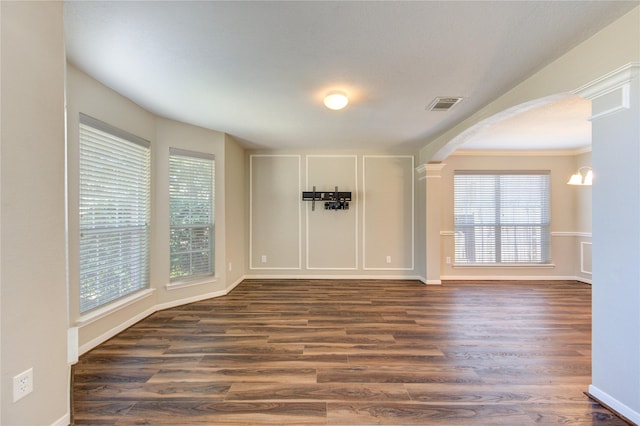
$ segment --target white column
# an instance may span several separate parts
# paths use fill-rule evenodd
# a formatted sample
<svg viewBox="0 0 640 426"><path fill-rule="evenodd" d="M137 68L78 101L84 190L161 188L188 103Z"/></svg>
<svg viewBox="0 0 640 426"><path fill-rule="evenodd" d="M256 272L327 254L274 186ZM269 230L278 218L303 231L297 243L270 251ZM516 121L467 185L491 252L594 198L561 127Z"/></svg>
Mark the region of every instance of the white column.
<svg viewBox="0 0 640 426"><path fill-rule="evenodd" d="M441 225L441 172L445 165L444 163L432 163L419 166L416 170L424 176L420 179L425 179L425 246L426 284L433 284L437 285L441 284L440 276L441 268L441 241L440 237Z"/></svg>
<svg viewBox="0 0 640 426"><path fill-rule="evenodd" d="M636 423L640 423L640 207L640 63L633 63L619 69L578 90L578 94L592 101L592 154L594 175L593 192L593 288L592 383L589 388L589 393Z"/></svg>

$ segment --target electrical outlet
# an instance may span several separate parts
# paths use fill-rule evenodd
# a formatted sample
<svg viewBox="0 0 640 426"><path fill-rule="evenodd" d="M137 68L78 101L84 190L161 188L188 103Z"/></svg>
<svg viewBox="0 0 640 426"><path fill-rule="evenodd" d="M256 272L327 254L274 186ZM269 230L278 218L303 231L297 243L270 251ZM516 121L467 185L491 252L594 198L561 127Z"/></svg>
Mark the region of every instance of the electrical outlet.
<svg viewBox="0 0 640 426"><path fill-rule="evenodd" d="M232 270L232 264L230 261L228 264L228 271L231 272Z"/></svg>
<svg viewBox="0 0 640 426"><path fill-rule="evenodd" d="M17 401L29 394L33 391L33 367L13 377L13 402Z"/></svg>
<svg viewBox="0 0 640 426"><path fill-rule="evenodd" d="M267 263L267 257L266 255L262 255L261 258L261 262L263 263Z"/></svg>
<svg viewBox="0 0 640 426"><path fill-rule="evenodd" d="M452 257L448 256L446 258L446 264L451 264L451 258Z"/></svg>
<svg viewBox="0 0 640 426"><path fill-rule="evenodd" d="M387 255L389 256L386 256L386 263L389 264L391 263L391 256Z"/></svg>

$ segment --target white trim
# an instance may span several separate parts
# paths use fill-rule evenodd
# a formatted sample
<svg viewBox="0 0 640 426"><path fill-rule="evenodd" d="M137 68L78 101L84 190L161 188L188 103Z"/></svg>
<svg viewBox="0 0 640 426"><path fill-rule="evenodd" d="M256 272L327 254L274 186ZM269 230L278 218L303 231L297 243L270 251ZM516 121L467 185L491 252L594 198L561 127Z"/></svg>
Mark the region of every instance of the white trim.
<svg viewBox="0 0 640 426"><path fill-rule="evenodd" d="M441 178L440 172L446 165L446 163L439 162L441 163L427 163L418 165L414 169L416 173L420 174L424 174L427 176L422 177L422 179L427 178Z"/></svg>
<svg viewBox="0 0 640 426"><path fill-rule="evenodd" d="M592 242L582 241L580 243L580 261L581 273L592 275L592 271L589 271L585 270L584 265L584 246L587 245L592 245Z"/></svg>
<svg viewBox="0 0 640 426"><path fill-rule="evenodd" d="M78 352L79 340L78 327L71 327L67 329L67 364L71 365L77 363L79 356Z"/></svg>
<svg viewBox="0 0 640 426"><path fill-rule="evenodd" d="M358 255L359 249L358 245L359 237L358 233L359 225L359 214L357 198L358 190L358 159L357 155L319 155L321 154L305 155L305 184L308 189L311 185L309 181L309 157L320 158L353 158L354 162L354 190L352 194L352 205L355 205L354 222L354 235L355 239L354 246L354 267L316 267L310 266L309 254L310 250L309 245L309 213L310 207L307 201L305 211L306 226L305 231L306 239L305 268L308 270L358 270Z"/></svg>
<svg viewBox="0 0 640 426"><path fill-rule="evenodd" d="M574 232L570 231L566 232L564 231L560 231L562 232L551 232L551 236L554 237L571 237L588 238L592 238L592 233L588 232Z"/></svg>
<svg viewBox="0 0 640 426"><path fill-rule="evenodd" d="M574 156L586 153L591 152L591 145L570 149L546 150L496 150L487 149L483 150L457 150L450 154L452 156L475 156L479 157L492 156L502 156L523 157L544 156L548 157L561 156Z"/></svg>
<svg viewBox="0 0 640 426"><path fill-rule="evenodd" d="M52 423L51 426L69 426L71 422L70 412L66 412L63 416Z"/></svg>
<svg viewBox="0 0 640 426"><path fill-rule="evenodd" d="M165 284L165 288L167 291L171 291L180 289L190 287L215 283L217 281L217 277L209 276L207 277L202 277L199 279L191 280L187 280L172 282Z"/></svg>
<svg viewBox="0 0 640 426"><path fill-rule="evenodd" d="M636 76L640 73L640 62L631 62L616 69L572 91L572 93L587 99L593 99L608 93L612 90L630 82Z"/></svg>
<svg viewBox="0 0 640 426"><path fill-rule="evenodd" d="M608 116L623 110L630 108L630 83L625 83L624 85L617 87L613 88L607 92L602 94L601 96L619 91L619 100L618 104L610 108L604 110L592 115L588 119L589 121L593 121L600 118Z"/></svg>
<svg viewBox="0 0 640 426"><path fill-rule="evenodd" d="M301 155L297 154L251 154L249 157L249 270L302 270L302 216L301 211L302 203L300 194L302 190L301 183ZM286 157L297 158L298 172L298 247L298 267L253 267L253 206L252 202L253 198L253 157Z"/></svg>
<svg viewBox="0 0 640 426"><path fill-rule="evenodd" d="M553 237L571 237L588 238L592 238L592 232L586 232L564 231L554 231L549 234ZM455 236L455 231L451 230L440 230L440 236Z"/></svg>
<svg viewBox="0 0 640 426"><path fill-rule="evenodd" d="M543 269L547 268L551 269L556 267L556 265L552 263L546 263L542 264L536 263L524 263L520 264L500 263L473 264L457 264L455 263L451 266L454 268L493 268L497 269L518 268L539 268Z"/></svg>
<svg viewBox="0 0 640 426"><path fill-rule="evenodd" d="M617 400L610 395L596 387L595 385L591 384L588 389L589 394L590 394L609 407L636 424L640 424L640 412L635 411L635 410L621 402Z"/></svg>
<svg viewBox="0 0 640 426"><path fill-rule="evenodd" d="M631 62L573 91L576 94L586 99L592 100L612 93L619 90L619 101L616 105L602 111L598 111L588 119L592 121L610 115L622 110L630 108L630 82L640 74L640 62Z"/></svg>
<svg viewBox="0 0 640 426"><path fill-rule="evenodd" d="M412 267L402 267L394 268L388 267L390 268L378 267L370 267L366 268L363 268L363 270L372 271L412 271L415 269Z"/></svg>
<svg viewBox="0 0 640 426"><path fill-rule="evenodd" d="M371 268L366 266L366 198L364 195L362 198L363 211L362 216L362 270L415 270L415 180L411 178L411 229L410 233L411 237L411 266L408 268ZM412 155L362 155L362 172L363 186L362 190L363 194L366 194L366 158L407 158L411 159L411 169L416 171L415 162L415 157ZM427 169L425 164L425 171Z"/></svg>
<svg viewBox="0 0 640 426"><path fill-rule="evenodd" d="M576 275L575 280L578 281L588 284L592 285L593 284L592 279L591 279L584 277L577 276Z"/></svg>
<svg viewBox="0 0 640 426"><path fill-rule="evenodd" d="M247 277L242 276L228 287L225 289L209 293L172 301L156 305L144 311L86 343L78 348L78 353L81 355L87 352L150 315L161 310L167 309L211 298L224 296L228 294Z"/></svg>
<svg viewBox="0 0 640 426"><path fill-rule="evenodd" d="M228 289L223 289L212 292L204 294L201 294L187 298L163 303L155 306L155 312L180 306L187 304L193 303L208 299L215 298L227 295L231 291Z"/></svg>
<svg viewBox="0 0 640 426"><path fill-rule="evenodd" d="M276 280L286 279L313 280L313 279L324 280L338 279L343 280L415 280L424 282L424 278L416 275L356 275L352 274L346 275L317 274L309 275L275 275L254 274L245 276L245 279L262 279L267 280L271 279Z"/></svg>
<svg viewBox="0 0 640 426"><path fill-rule="evenodd" d="M80 355L85 353L92 349L133 325L157 311L155 307L151 307L120 324L88 342L80 346L78 351Z"/></svg>
<svg viewBox="0 0 640 426"><path fill-rule="evenodd" d="M115 312L140 301L152 295L155 289L144 289L102 307L80 316L74 325L81 327L87 325L107 316Z"/></svg>
<svg viewBox="0 0 640 426"><path fill-rule="evenodd" d="M443 281L522 281L579 281L591 284L591 282L582 277L572 276L524 276L518 275L514 276L500 275L444 275L439 278Z"/></svg>

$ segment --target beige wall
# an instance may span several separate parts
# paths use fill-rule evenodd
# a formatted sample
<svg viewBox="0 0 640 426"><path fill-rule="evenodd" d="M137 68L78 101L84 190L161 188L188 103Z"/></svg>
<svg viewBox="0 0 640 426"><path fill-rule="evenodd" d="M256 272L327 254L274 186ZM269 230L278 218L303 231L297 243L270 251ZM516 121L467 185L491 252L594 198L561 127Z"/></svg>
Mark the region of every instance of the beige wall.
<svg viewBox="0 0 640 426"><path fill-rule="evenodd" d="M157 292L156 303L164 304L226 289L225 278L226 274L225 263L225 216L225 134L163 118L156 118L156 140L151 150L155 153L153 180L155 184L152 233L153 239L152 249L151 280L152 286ZM215 237L214 262L215 276L195 281L170 283L169 274L169 191L169 148L176 148L215 155L215 179L214 227Z"/></svg>
<svg viewBox="0 0 640 426"><path fill-rule="evenodd" d="M299 153L249 153L250 178L249 199L250 219L250 263L249 276L323 277L328 276L359 277L367 276L420 278L414 267L414 157L410 155L397 155L358 153L328 153L303 152ZM325 211L323 202L317 202L313 211L311 202L301 201L301 191L312 191L314 185L317 191L347 191L353 193L349 210Z"/></svg>
<svg viewBox="0 0 640 426"><path fill-rule="evenodd" d="M579 233L578 194L591 188L578 188L565 184L576 169L576 156L537 156L525 155L515 156L499 155L487 156L453 155L446 159L442 174L441 254L440 262L441 279L502 278L574 279L580 276L580 242L584 234ZM551 243L552 267L481 267L453 266L454 252L453 178L455 170L549 170L551 178ZM447 258L452 262L447 264Z"/></svg>
<svg viewBox="0 0 640 426"><path fill-rule="evenodd" d="M592 202L592 186L573 186L572 191L575 197L576 209L576 224L575 228L576 234L576 263L575 267L577 277L581 280L590 283L592 282L592 213L593 209ZM580 167L592 165L592 155L590 151L576 156L574 169L577 171Z"/></svg>
<svg viewBox="0 0 640 426"><path fill-rule="evenodd" d="M226 287L231 288L242 280L247 269L247 249L248 244L247 235L247 182L245 176L245 151L230 135L225 135L225 205L226 224L225 228L226 236L226 262L227 274Z"/></svg>
<svg viewBox="0 0 640 426"><path fill-rule="evenodd" d="M154 116L137 105L83 73L73 66L67 65L67 136L69 216L68 220L69 232L69 327L79 326L79 348L89 349L93 343L106 338L114 328L123 324L129 325L132 319L147 315L155 304L154 296L150 294L146 297L94 321L77 322L81 319L79 304L79 208L79 114L83 113L152 142L152 174L155 170L155 145L156 133ZM152 178L152 194L155 192L155 183ZM152 212L152 222L155 217Z"/></svg>
<svg viewBox="0 0 640 426"><path fill-rule="evenodd" d="M235 230L245 225L242 198L236 195L228 204L225 199L227 185L236 193L243 183L226 183L226 159L230 157L234 167L231 172L234 179L244 175L244 161L243 152L232 139L227 139L226 134L155 116L69 64L67 73L68 125L69 258L69 327L78 327L78 340L79 352L83 353L118 332L159 309L206 298L226 294L232 283L227 276L226 211L230 210L234 215L232 223ZM150 141L152 162L152 193L150 289L133 295L100 309L81 315L79 311L79 276L78 253L79 249L78 208L78 130L80 113L86 114ZM216 159L215 176L215 276L195 281L179 282L169 282L169 230L168 167L169 151L171 147L200 152L214 154ZM243 273L243 244L232 244L233 253L239 260L235 280ZM228 146L230 153L225 152Z"/></svg>
<svg viewBox="0 0 640 426"><path fill-rule="evenodd" d="M66 425L69 421L69 369L67 363L67 307L65 227L64 84L64 43L62 29L62 2L6 2L0 2L1 25L1 173L0 181L1 207L1 328L1 425ZM32 367L34 392L13 403L12 377Z"/></svg>

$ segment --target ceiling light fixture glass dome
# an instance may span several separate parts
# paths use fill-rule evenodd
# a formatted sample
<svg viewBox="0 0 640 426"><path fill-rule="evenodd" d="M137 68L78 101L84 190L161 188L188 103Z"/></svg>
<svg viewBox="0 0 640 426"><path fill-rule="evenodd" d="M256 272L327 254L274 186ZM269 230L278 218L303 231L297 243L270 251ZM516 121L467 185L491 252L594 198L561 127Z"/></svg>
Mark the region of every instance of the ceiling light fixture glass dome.
<svg viewBox="0 0 640 426"><path fill-rule="evenodd" d="M349 101L347 96L345 92L339 91L330 91L324 99L324 103L327 108L334 110L338 110L343 109L347 105Z"/></svg>

